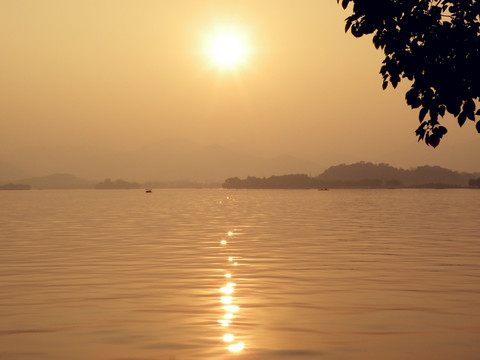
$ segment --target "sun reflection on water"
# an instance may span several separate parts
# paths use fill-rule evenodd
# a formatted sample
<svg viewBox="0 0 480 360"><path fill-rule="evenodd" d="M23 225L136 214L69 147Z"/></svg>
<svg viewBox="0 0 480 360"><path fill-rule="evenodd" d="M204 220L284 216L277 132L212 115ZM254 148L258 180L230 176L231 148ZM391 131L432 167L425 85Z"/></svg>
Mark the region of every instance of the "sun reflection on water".
<svg viewBox="0 0 480 360"><path fill-rule="evenodd" d="M220 289L222 293L227 294L232 294L234 292L233 288L229 287L224 287Z"/></svg>
<svg viewBox="0 0 480 360"><path fill-rule="evenodd" d="M235 340L235 336L231 334L225 334L223 337L223 341L228 342L233 342L231 341Z"/></svg>
<svg viewBox="0 0 480 360"><path fill-rule="evenodd" d="M234 352L239 352L243 350L245 345L244 344L243 342L238 342L240 343L230 345L228 348L229 351Z"/></svg>
<svg viewBox="0 0 480 360"><path fill-rule="evenodd" d="M222 296L221 299L222 304L231 304L233 299L231 296Z"/></svg>
<svg viewBox="0 0 480 360"><path fill-rule="evenodd" d="M232 312L231 313L235 312L239 310L239 307L235 305L226 305L228 306L224 306L221 308L228 312Z"/></svg>
<svg viewBox="0 0 480 360"><path fill-rule="evenodd" d="M222 306L223 313L221 318L217 320L222 328L230 327L233 323L234 316L240 309L239 305L234 304L235 299L232 295L235 291L236 283L231 281L230 281L220 288L221 295L220 302L225 306ZM233 243L234 234L236 233L233 231L228 231L227 234L230 241L222 240L220 242L222 249L227 253L227 262L224 277L228 279L232 279L233 275L232 273L228 271L228 267L238 265L238 261L234 261L234 257L230 256L228 250L229 246ZM231 343L226 349L230 352L235 353L242 352L246 345L242 342L232 343L237 339L233 333L223 333L222 340L226 343Z"/></svg>
<svg viewBox="0 0 480 360"><path fill-rule="evenodd" d="M221 319L217 320L218 322L219 323L220 323L222 327L228 327L232 322L231 320Z"/></svg>

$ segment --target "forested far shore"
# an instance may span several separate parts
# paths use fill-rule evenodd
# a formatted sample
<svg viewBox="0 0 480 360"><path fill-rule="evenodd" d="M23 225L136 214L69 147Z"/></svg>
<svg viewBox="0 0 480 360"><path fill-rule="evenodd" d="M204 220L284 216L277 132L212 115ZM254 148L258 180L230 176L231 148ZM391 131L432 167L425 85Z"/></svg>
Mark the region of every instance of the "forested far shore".
<svg viewBox="0 0 480 360"><path fill-rule="evenodd" d="M264 189L314 189L337 188L457 188L480 187L480 173L472 173L458 172L436 166L424 166L406 170L393 167L387 164L376 164L362 162L348 165L343 164L331 167L319 175L314 177L304 174L294 174L265 177L250 176L244 179L236 177L229 178L221 185L225 188Z"/></svg>

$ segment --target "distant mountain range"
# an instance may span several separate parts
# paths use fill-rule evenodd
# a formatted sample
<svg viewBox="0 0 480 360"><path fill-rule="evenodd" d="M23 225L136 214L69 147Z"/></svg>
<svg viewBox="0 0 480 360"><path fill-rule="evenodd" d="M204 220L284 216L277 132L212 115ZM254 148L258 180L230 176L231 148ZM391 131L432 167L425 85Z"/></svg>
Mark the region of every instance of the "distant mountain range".
<svg viewBox="0 0 480 360"><path fill-rule="evenodd" d="M348 165L343 164L330 167L316 178L326 183L331 182L339 182L352 183L370 180L376 180L380 182L384 185L407 186L420 186L428 184L441 184L451 186L468 186L469 180L480 176L480 173L459 172L447 169L437 166L421 166L407 170L394 167L384 163L377 164L362 162Z"/></svg>
<svg viewBox="0 0 480 360"><path fill-rule="evenodd" d="M240 145L223 146L217 145L201 146L191 141L174 139L146 145L140 149L129 151L116 151L92 146L68 146L52 148L31 147L7 153L3 152L0 158L0 183L32 177L39 177L54 174L72 174L80 178L95 182L102 181L107 178L138 182L166 182L179 181L204 182L223 182L227 177L266 176L300 173L318 175L331 164L356 162L362 160L361 155L352 153L340 155L334 152L342 149L320 153L315 158L310 154L308 160L302 157L286 154L274 157L260 156ZM454 170L480 171L480 157L476 156L480 147L480 136L478 140L460 144L443 143L436 149L429 148L422 144L411 144L388 153L379 150L363 159L376 163L387 162L398 168L409 168L414 166L435 165Z"/></svg>
<svg viewBox="0 0 480 360"><path fill-rule="evenodd" d="M453 188L460 187L467 187L472 184L472 179L480 179L480 173L458 172L436 166L424 166L406 170L393 167L387 164L376 164L361 162L347 165L343 164L330 167L321 174L313 177L306 174L276 175L265 177L248 176L244 180L237 177L230 177L224 182L223 187L230 188L280 188L284 189L309 188L376 188L427 187L440 188L449 187ZM204 187L218 187L221 183L200 183L189 181L173 181L136 183L117 179L113 181L109 178L102 182L93 182L68 174L54 174L46 176L27 178L17 180L14 185L24 184L33 189L127 189L150 188L174 188L185 187L189 188ZM15 189L9 185L3 189ZM0 183L0 188L4 184Z"/></svg>
<svg viewBox="0 0 480 360"><path fill-rule="evenodd" d="M169 140L148 145L139 150L122 152L90 147L71 146L59 148L30 148L3 156L0 162L0 185L10 183L22 183L29 184L34 188L89 188L108 178L113 180L120 179L141 184L148 184L152 187L199 186L208 183L221 183L228 178L253 176L261 178L289 174L303 174L317 176L325 181L357 181L361 179L376 179L384 183L393 179L407 186L419 181L428 182L442 181L447 184L465 184L474 173L462 173L439 167L418 167L414 175L411 170L405 170L384 164L377 165L366 163L333 166L321 173L326 167L320 164L329 154L319 158L319 163L292 156L287 154L275 157L264 157L217 145L201 146L189 141L179 140ZM460 150L465 151L477 145L473 143ZM453 160L452 155L445 154L446 158ZM412 161L419 161L412 155Z"/></svg>
<svg viewBox="0 0 480 360"><path fill-rule="evenodd" d="M95 184L91 182L70 174L52 174L46 176L26 178L15 181L14 182L19 184L23 184L30 185L30 188L35 189L83 189L92 188Z"/></svg>
<svg viewBox="0 0 480 360"><path fill-rule="evenodd" d="M68 173L86 179L98 181L108 178L140 182L151 181L173 181L184 180L202 182L220 182L231 176L245 176L252 174L259 176L269 176L273 174L298 173L319 173L322 169L317 163L287 155L270 158L251 155L240 152L217 145L202 147L186 141L165 141L160 143L149 145L140 150L128 152L116 152L104 149L81 147L68 147L51 149L43 148L32 148L17 152L0 164L0 182L10 181L25 178L29 175L35 177L58 173Z"/></svg>

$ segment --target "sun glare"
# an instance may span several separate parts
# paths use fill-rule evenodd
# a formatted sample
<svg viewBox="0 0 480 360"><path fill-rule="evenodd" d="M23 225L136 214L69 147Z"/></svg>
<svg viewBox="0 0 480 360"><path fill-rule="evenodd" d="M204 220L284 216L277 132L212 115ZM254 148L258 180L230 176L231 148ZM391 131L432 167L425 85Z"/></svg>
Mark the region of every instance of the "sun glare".
<svg viewBox="0 0 480 360"><path fill-rule="evenodd" d="M207 38L207 52L210 59L215 66L222 68L235 68L242 64L246 61L248 54L248 45L245 36L238 30L232 29L228 30L224 30L215 32Z"/></svg>

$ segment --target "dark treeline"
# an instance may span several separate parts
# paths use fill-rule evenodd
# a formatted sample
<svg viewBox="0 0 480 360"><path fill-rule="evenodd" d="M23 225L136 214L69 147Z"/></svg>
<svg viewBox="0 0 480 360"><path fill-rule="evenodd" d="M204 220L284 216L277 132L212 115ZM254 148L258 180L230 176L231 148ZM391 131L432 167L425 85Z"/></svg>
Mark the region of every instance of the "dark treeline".
<svg viewBox="0 0 480 360"><path fill-rule="evenodd" d="M110 179L105 179L104 181L95 185L96 190L97 189L138 189L140 188L140 184L135 182L129 182L119 179L113 181Z"/></svg>
<svg viewBox="0 0 480 360"><path fill-rule="evenodd" d="M209 188L218 188L221 186L220 182L200 182L184 180L179 180L177 181L160 181L148 182L144 183L144 188L167 189L188 189Z"/></svg>
<svg viewBox="0 0 480 360"><path fill-rule="evenodd" d="M53 174L45 176L28 178L22 179L14 183L0 183L0 190L17 190L40 189L136 189L147 188L151 189L172 188L217 188L222 185L219 183L212 183L189 181L185 180L173 181L137 182L120 179L113 180L108 178L103 181L99 182L85 180L70 174Z"/></svg>
<svg viewBox="0 0 480 360"><path fill-rule="evenodd" d="M475 179L471 179L469 182L469 186L472 187L480 188L480 177L479 177Z"/></svg>
<svg viewBox="0 0 480 360"><path fill-rule="evenodd" d="M31 186L27 184L19 184L10 183L0 186L0 190L30 190Z"/></svg>
<svg viewBox="0 0 480 360"><path fill-rule="evenodd" d="M288 175L265 177L255 177L251 176L244 179L233 177L226 180L223 185L226 188L304 189L327 188L400 188L404 187L429 188L448 188L465 187L480 188L480 173L462 173L435 166L423 166L408 170L395 168L387 164L376 164L361 162L348 165L343 164L330 167L321 174L314 177L303 174ZM0 190L43 189L135 189L146 188L150 189L173 188L216 188L222 186L220 183L212 183L189 181L167 181L133 182L120 179L116 180L106 179L102 182L88 181L69 174L53 174L47 176L24 179L14 183L0 183Z"/></svg>
<svg viewBox="0 0 480 360"><path fill-rule="evenodd" d="M307 189L318 188L320 185L318 179L301 174L293 174L291 175L275 176L259 178L250 176L243 180L236 177L227 179L222 186L225 188L238 188L261 189L269 188L274 189L299 189L297 188Z"/></svg>
<svg viewBox="0 0 480 360"><path fill-rule="evenodd" d="M190 181L187 180L183 181L147 182L144 183L130 182L120 179L113 181L111 179L107 179L102 182L95 185L95 189L137 189L142 188L154 189L182 188L209 188L220 187L220 183L202 183Z"/></svg>
<svg viewBox="0 0 480 360"><path fill-rule="evenodd" d="M343 164L331 167L321 174L315 177L302 174L275 176L259 178L251 176L241 180L237 177L227 179L222 186L228 188L271 189L304 189L327 188L406 188L410 187L423 188L456 188L472 186L476 186L475 179L479 174L465 173L458 172L436 166L423 166L408 170L395 168L387 164L376 164L362 162L349 165Z"/></svg>

